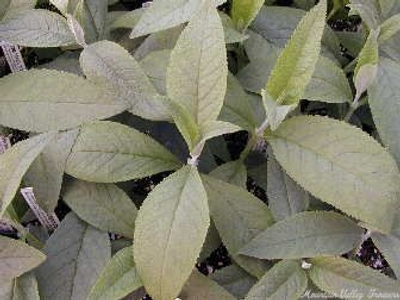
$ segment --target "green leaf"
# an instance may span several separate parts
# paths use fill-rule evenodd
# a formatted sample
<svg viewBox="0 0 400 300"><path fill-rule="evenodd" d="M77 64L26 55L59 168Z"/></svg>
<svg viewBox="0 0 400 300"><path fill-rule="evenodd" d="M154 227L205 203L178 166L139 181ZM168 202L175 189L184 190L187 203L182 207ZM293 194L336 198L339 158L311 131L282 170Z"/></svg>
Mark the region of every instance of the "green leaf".
<svg viewBox="0 0 400 300"><path fill-rule="evenodd" d="M400 29L400 14L397 14L386 20L381 24L380 29L378 40L379 44L383 44L386 41L391 39Z"/></svg>
<svg viewBox="0 0 400 300"><path fill-rule="evenodd" d="M384 256L385 259L389 264L398 279L400 279L400 257L398 249L400 249L400 238L392 234L385 235L377 232L373 232L371 236L372 240L374 244Z"/></svg>
<svg viewBox="0 0 400 300"><path fill-rule="evenodd" d="M2 19L6 12L10 4L11 0L5 0L0 2L0 20Z"/></svg>
<svg viewBox="0 0 400 300"><path fill-rule="evenodd" d="M145 72L158 92L163 95L166 95L167 91L166 90L166 77L171 51L170 49L166 49L168 50L153 51L140 61L142 67Z"/></svg>
<svg viewBox="0 0 400 300"><path fill-rule="evenodd" d="M271 226L251 240L240 252L242 254L263 259L292 259L308 257L313 257L321 255L339 255L348 252L361 243L362 239L363 230L359 227L350 219L338 213L321 211L314 211L312 212L303 212L287 218Z"/></svg>
<svg viewBox="0 0 400 300"><path fill-rule="evenodd" d="M219 119L223 121L229 122L237 125L244 129L249 131L253 131L257 126L257 122L254 115L249 102L248 96L239 82L235 77L235 76L229 73L227 81L227 89L225 97L223 106L220 113Z"/></svg>
<svg viewBox="0 0 400 300"><path fill-rule="evenodd" d="M249 37L248 36L239 32L236 28L234 23L230 17L226 14L222 12L219 12L219 16L220 16L224 31L225 41L226 44L240 43L247 39Z"/></svg>
<svg viewBox="0 0 400 300"><path fill-rule="evenodd" d="M107 232L102 232L81 221L75 214L69 213L64 219L54 233L47 241L43 250L47 255L47 259L37 270L37 277L41 296L45 299L52 299L56 298L59 300L82 299L86 299L91 289L97 278L109 260L111 255L111 251L109 238Z"/></svg>
<svg viewBox="0 0 400 300"><path fill-rule="evenodd" d="M30 272L23 275L10 281L2 281L0 284L0 298L3 300L40 300L37 281L34 273Z"/></svg>
<svg viewBox="0 0 400 300"><path fill-rule="evenodd" d="M68 12L68 5L70 1L71 0L50 0L50 3L54 5L63 15L66 15Z"/></svg>
<svg viewBox="0 0 400 300"><path fill-rule="evenodd" d="M67 46L75 44L75 39L68 26L66 19L59 15L48 10L36 9L30 10L21 10L10 15L0 23L0 40L16 44L21 46L32 47L54 47Z"/></svg>
<svg viewBox="0 0 400 300"><path fill-rule="evenodd" d="M116 300L121 299L142 286L142 284L136 269L134 261L131 247L126 247L115 254L105 267L92 288L87 300Z"/></svg>
<svg viewBox="0 0 400 300"><path fill-rule="evenodd" d="M30 131L39 132L43 132L51 130L62 130L72 128L86 122L110 117L119 113L126 109L125 105L115 102L113 98L102 88L91 83L91 82L73 74L43 69L39 70L33 69L28 71L15 73L7 76L0 79L0 88L2 91L2 96L0 100L0 124L13 128Z"/></svg>
<svg viewBox="0 0 400 300"><path fill-rule="evenodd" d="M241 268L235 264L231 264L230 266L225 267L221 270L217 270L215 273L211 274L211 278L233 295L239 299L244 299L246 295L252 286L256 283L256 279Z"/></svg>
<svg viewBox="0 0 400 300"><path fill-rule="evenodd" d="M322 35L324 30L326 13L326 1L320 1L320 3L307 13L300 22L287 45L280 55L268 81L266 87L267 92L280 104L296 104L302 97L314 71L320 52Z"/></svg>
<svg viewBox="0 0 400 300"><path fill-rule="evenodd" d="M354 72L354 83L356 88L356 92L355 101L357 101L361 96L373 82L375 79L377 71L379 58L378 43L379 29L377 30L371 30L364 46L359 54L356 66Z"/></svg>
<svg viewBox="0 0 400 300"><path fill-rule="evenodd" d="M212 218L224 244L232 257L239 265L251 274L257 277L261 277L268 268L268 264L264 261L258 260L237 255L238 250L246 244L253 238L267 228L273 223L273 218L267 206L257 198L244 189L224 182L208 176L203 176L203 180L207 192Z"/></svg>
<svg viewBox="0 0 400 300"><path fill-rule="evenodd" d="M201 250L210 223L207 196L198 173L194 167L185 166L156 186L146 199L140 209L137 217L134 238L134 258L142 281L149 294L155 299L168 300L176 298L192 271L197 258Z"/></svg>
<svg viewBox="0 0 400 300"><path fill-rule="evenodd" d="M279 262L271 269L254 285L245 298L246 300L273 299L279 300L282 299L300 299L307 287L308 281L307 274L302 269L298 261L284 260Z"/></svg>
<svg viewBox="0 0 400 300"><path fill-rule="evenodd" d="M24 242L2 236L0 236L0 246L1 250L0 257L0 278L1 282L10 280L23 274L35 268L42 263L47 258L44 254L34 248L29 246Z"/></svg>
<svg viewBox="0 0 400 300"><path fill-rule="evenodd" d="M267 194L269 207L273 216L276 221L280 221L286 218L306 210L309 204L309 194L301 188L296 182L292 180L280 166L271 152L268 154L267 175Z"/></svg>
<svg viewBox="0 0 400 300"><path fill-rule="evenodd" d="M108 1L88 0L79 0L79 1L74 10L73 15L79 22L84 29L85 33L86 40L90 43L92 43L103 38L105 29L106 17L108 10Z"/></svg>
<svg viewBox="0 0 400 300"><path fill-rule="evenodd" d="M321 56L318 60L312 77L307 87L303 96L305 99L313 101L321 101L329 103L340 103L351 102L353 98L352 92L346 75L343 70L330 60Z"/></svg>
<svg viewBox="0 0 400 300"><path fill-rule="evenodd" d="M54 133L49 133L36 136L27 140L18 143L14 146L10 148L0 156L0 188L1 210L0 215L3 215L5 211L13 199L17 192L23 177L32 163L38 156L46 146L54 137Z"/></svg>
<svg viewBox="0 0 400 300"><path fill-rule="evenodd" d="M199 8L201 2L196 0L177 0L173 1L167 0L158 0L153 3L145 12L139 23L135 27L130 35L130 38L135 38L155 32L171 28L188 21L191 17ZM213 0L217 6L221 4L225 1L217 0Z"/></svg>
<svg viewBox="0 0 400 300"><path fill-rule="evenodd" d="M198 127L202 127L208 122L216 120L222 107L227 85L227 77L228 73L227 66L226 50L224 40L224 35L221 21L216 10L210 0L206 0L202 6L186 27L179 38L176 45L171 54L170 63L167 73L167 86L168 96L174 101L182 105L190 113Z"/></svg>
<svg viewBox="0 0 400 300"><path fill-rule="evenodd" d="M268 133L266 139L271 145L276 158L291 178L316 197L369 224L383 232L387 232L391 227L395 211L398 207L399 185L399 172L394 160L382 146L368 135L356 128L342 122L323 117L300 116L292 118L284 122L276 131Z"/></svg>
<svg viewBox="0 0 400 300"><path fill-rule="evenodd" d="M51 141L34 161L24 177L25 184L33 187L34 189L35 196L40 207L49 214L53 213L57 205L59 199L61 187L67 159L78 134L78 130L72 130L62 133L58 133L54 140Z"/></svg>
<svg viewBox="0 0 400 300"><path fill-rule="evenodd" d="M194 271L186 283L180 295L181 299L189 300L208 299L235 300L236 298L234 297L226 290L211 279L207 277L196 271Z"/></svg>
<svg viewBox="0 0 400 300"><path fill-rule="evenodd" d="M379 272L352 261L337 257L314 258L309 261L313 265L309 271L309 276L314 283L321 289L332 294L339 295L344 291L356 291L361 297L361 299L372 298L379 298L378 295L384 293L400 293L400 288L398 282L384 275Z"/></svg>
<svg viewBox="0 0 400 300"><path fill-rule="evenodd" d="M244 30L249 26L256 16L264 3L264 0L233 0L231 12L232 19L236 25L239 30Z"/></svg>
<svg viewBox="0 0 400 300"><path fill-rule="evenodd" d="M289 113L295 109L297 105L293 104L289 105L280 105L270 96L266 90L261 91L262 96L262 100L266 113L266 120L263 122L268 122L269 128L274 131L275 131L288 115ZM262 129L264 124L260 128Z"/></svg>
<svg viewBox="0 0 400 300"><path fill-rule="evenodd" d="M120 28L124 28L131 29L135 27L138 23L143 15L143 14L145 10L144 8L139 8L131 11L125 12L124 10L123 14L114 19L109 26L110 31ZM113 12L109 12L108 16L111 16L109 15Z"/></svg>
<svg viewBox="0 0 400 300"><path fill-rule="evenodd" d="M133 238L134 224L137 213L137 210L131 199L119 188L113 184L108 184L92 183L76 180L74 180L67 185L63 194L63 199L67 204L79 217L93 226L107 232L113 232L128 237Z"/></svg>
<svg viewBox="0 0 400 300"><path fill-rule="evenodd" d="M178 168L180 164L176 157L167 150L161 145L148 136L134 129L124 125L107 121L96 122L82 126L77 140L67 161L66 172L71 175L82 180L106 183L116 182L145 177L165 171Z"/></svg>
<svg viewBox="0 0 400 300"><path fill-rule="evenodd" d="M117 44L109 41L102 41L97 43L92 44L84 49L80 57L80 63L83 70L88 79L99 85L107 87L122 102L126 103L131 113L152 120L169 120L170 116L166 106L166 99L160 96L141 67L131 55L123 48Z"/></svg>
<svg viewBox="0 0 400 300"><path fill-rule="evenodd" d="M378 67L377 75L373 83L368 90L368 100L371 110L374 122L379 133L380 137L389 150L396 159L399 164L400 162L400 131L398 126L396 126L400 120L398 111L400 110L400 92L397 86L400 79L400 64L397 63L388 59L381 58Z"/></svg>
<svg viewBox="0 0 400 300"><path fill-rule="evenodd" d="M247 176L247 172L246 167L242 161L239 160L235 161L231 161L227 163L221 165L212 171L209 175L223 181L246 189Z"/></svg>

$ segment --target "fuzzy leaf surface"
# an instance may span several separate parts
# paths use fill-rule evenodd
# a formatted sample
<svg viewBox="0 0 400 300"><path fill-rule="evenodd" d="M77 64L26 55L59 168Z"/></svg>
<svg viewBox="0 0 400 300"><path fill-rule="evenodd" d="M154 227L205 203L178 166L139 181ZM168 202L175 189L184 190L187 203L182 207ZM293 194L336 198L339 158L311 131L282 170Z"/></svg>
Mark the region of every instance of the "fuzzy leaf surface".
<svg viewBox="0 0 400 300"><path fill-rule="evenodd" d="M227 248L233 259L242 267L251 274L257 277L261 277L265 272L267 268L266 262L255 259L237 255L238 250L273 223L273 218L267 206L257 198L242 188L221 181L213 177L203 176L203 180L208 196L211 214L213 220L224 244ZM235 222L231 221L235 218Z"/></svg>
<svg viewBox="0 0 400 300"><path fill-rule="evenodd" d="M309 271L309 275L311 279L321 290L338 295L344 290L351 291L357 291L364 298L368 298L371 292L375 292L375 295L382 293L400 293L400 287L398 282L368 267L366 267L356 262L337 257L313 258L310 262L313 265Z"/></svg>
<svg viewBox="0 0 400 300"><path fill-rule="evenodd" d="M21 241L2 236L0 236L0 245L1 249L0 258L0 278L2 282L4 281L6 282L27 272L33 269L42 263L47 258L43 253Z"/></svg>
<svg viewBox="0 0 400 300"><path fill-rule="evenodd" d="M91 183L78 180L75 180L67 185L63 194L63 199L67 204L79 217L93 226L107 232L113 232L126 237L133 238L134 224L137 213L137 209L128 195L114 184Z"/></svg>
<svg viewBox="0 0 400 300"><path fill-rule="evenodd" d="M12 14L0 22L0 40L16 44L21 46L32 47L52 47L69 46L75 44L75 39L68 26L66 19L59 15L48 10L38 9L33 9L31 10L22 10Z"/></svg>
<svg viewBox="0 0 400 300"><path fill-rule="evenodd" d="M388 148L399 164L400 162L400 130L398 126L396 126L400 120L400 90L397 88L398 80L400 80L400 64L388 59L381 58L378 67L377 75L373 83L368 90L368 99L375 125L383 142Z"/></svg>
<svg viewBox="0 0 400 300"><path fill-rule="evenodd" d="M78 134L78 130L71 130L66 132L60 133L45 147L41 153L35 160L30 167L24 178L26 184L33 187L36 199L40 207L48 213L54 212L59 199L67 159Z"/></svg>
<svg viewBox="0 0 400 300"><path fill-rule="evenodd" d="M57 229L47 241L43 250L47 255L47 260L37 270L37 275L40 293L44 300L48 300L56 298L60 300L71 300L86 299L93 285L110 258L111 254L110 243L108 233L100 231L92 227L81 220L73 213L69 213L63 220Z"/></svg>
<svg viewBox="0 0 400 300"><path fill-rule="evenodd" d="M107 87L115 93L118 99L129 106L129 111L136 115L152 120L168 120L170 117L166 105L164 97L160 96L139 64L126 50L117 44L109 41L102 41L90 45L83 50L80 57L80 64L84 73L88 79L99 85Z"/></svg>
<svg viewBox="0 0 400 300"><path fill-rule="evenodd" d="M171 53L170 64L167 71L167 92L169 97L174 101L182 105L188 111L199 128L208 122L216 120L221 110L226 92L228 71L223 29L218 13L211 0L207 0L203 4L201 8L191 20L180 36L175 47Z"/></svg>
<svg viewBox="0 0 400 300"><path fill-rule="evenodd" d="M136 269L134 261L131 247L126 247L116 253L111 259L101 273L93 287L87 299L88 300L116 300L121 299L142 286L142 284Z"/></svg>
<svg viewBox="0 0 400 300"><path fill-rule="evenodd" d="M54 70L39 69L33 69L28 71L15 73L4 77L0 79L0 88L2 91L2 96L0 99L0 124L10 127L28 131L41 132L52 130L62 130L72 128L83 123L110 117L120 113L126 109L125 105L115 102L113 98L107 93L105 89L95 85L89 81L70 73L59 72Z"/></svg>
<svg viewBox="0 0 400 300"><path fill-rule="evenodd" d="M293 259L307 257L313 257L321 255L339 255L348 252L361 243L363 230L359 227L350 219L340 214L334 212L314 211L300 213L276 223L258 235L239 251L242 254L263 259Z"/></svg>
<svg viewBox="0 0 400 300"><path fill-rule="evenodd" d="M307 209L309 202L309 194L297 184L294 180L290 178L278 163L272 154L268 154L267 175L267 190L266 190L269 202L268 201L269 207L273 216L276 221L279 221L303 211Z"/></svg>
<svg viewBox="0 0 400 300"><path fill-rule="evenodd" d="M40 300L37 281L35 276L33 272L23 274L23 275L14 279L10 281L5 280L0 283L0 298L3 300Z"/></svg>
<svg viewBox="0 0 400 300"><path fill-rule="evenodd" d="M174 27L180 24L187 22L191 17L199 8L201 2L197 0L177 0L173 1L167 0L157 0L146 10L143 16L133 30L129 38L134 38L170 28ZM225 1L219 0L215 0L215 4L219 5Z"/></svg>
<svg viewBox="0 0 400 300"><path fill-rule="evenodd" d="M395 161L385 149L368 135L358 129L343 122L323 117L300 116L292 118L282 123L276 131L267 134L267 140L272 147L275 157L291 178L316 197L363 221L367 222L382 232L388 232L392 225L394 213L398 207L399 186L398 188L399 172ZM379 211L375 207L380 207Z"/></svg>
<svg viewBox="0 0 400 300"><path fill-rule="evenodd" d="M66 168L66 172L71 175L82 180L106 183L124 181L137 178L141 178L169 170L177 169L180 164L176 157L171 154L168 150L148 136L136 130L125 125L107 121L95 122L81 127L80 133L68 159Z"/></svg>
<svg viewBox="0 0 400 300"><path fill-rule="evenodd" d="M29 167L47 145L54 137L54 133L49 133L36 136L27 140L19 142L14 146L10 148L0 156L0 183L1 215L3 214L15 196L25 173L27 172Z"/></svg>
<svg viewBox="0 0 400 300"><path fill-rule="evenodd" d="M190 166L186 166L170 176L154 188L140 208L136 222L134 238L135 242L133 246L135 262L145 288L154 299L167 300L176 298L192 271L205 239L210 222L206 193L196 168Z"/></svg>
<svg viewBox="0 0 400 300"><path fill-rule="evenodd" d="M284 104L288 105L297 103L303 95L306 88L313 74L321 49L321 41L324 29L327 5L326 1L322 1L306 14L300 22L287 45L279 57L273 70L272 71L267 83L266 90L279 104Z"/></svg>
<svg viewBox="0 0 400 300"><path fill-rule="evenodd" d="M234 300L237 299L230 294L230 293L220 286L214 281L208 277L205 276L197 271L194 271L186 283L180 295L183 299L189 300L208 299Z"/></svg>
<svg viewBox="0 0 400 300"><path fill-rule="evenodd" d="M264 299L268 300L293 299L300 299L307 287L308 280L307 275L301 267L299 261L286 260L282 260L275 265L254 285L246 296L245 300L255 300Z"/></svg>

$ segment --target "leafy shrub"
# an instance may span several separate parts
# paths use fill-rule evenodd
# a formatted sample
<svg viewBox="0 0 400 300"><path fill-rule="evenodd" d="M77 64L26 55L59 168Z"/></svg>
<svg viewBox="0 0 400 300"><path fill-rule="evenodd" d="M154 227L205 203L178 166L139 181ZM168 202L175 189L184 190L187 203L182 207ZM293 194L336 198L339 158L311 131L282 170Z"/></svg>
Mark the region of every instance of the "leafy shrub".
<svg viewBox="0 0 400 300"><path fill-rule="evenodd" d="M35 1L7 0L0 3L0 40L22 46L40 60L51 59L26 71L14 73L0 78L0 122L3 135L13 130L29 131L29 138L17 143L0 155L1 216L19 232L18 239L0 236L0 291L3 299L121 299L128 295L134 299L142 297L146 292L154 299L293 299L325 293L341 298L394 298L400 296L400 261L398 251L400 245L399 182L400 137L398 128L400 104L398 82L400 78L399 33L400 3L387 0L359 1L294 0L292 6L277 6L275 1L233 0L228 5L219 0L159 0L143 8L128 11L117 1L42 1L34 8ZM63 221L53 233L31 222L27 207L18 195L20 187L32 187L44 219L55 212ZM357 262L357 251L370 236L390 265L383 274ZM222 244L227 248L232 264L207 278L196 271L195 266ZM230 147L233 140L248 135L248 143L241 149ZM256 197L251 186L265 192L267 197ZM345 23L348 30L332 30Z"/></svg>

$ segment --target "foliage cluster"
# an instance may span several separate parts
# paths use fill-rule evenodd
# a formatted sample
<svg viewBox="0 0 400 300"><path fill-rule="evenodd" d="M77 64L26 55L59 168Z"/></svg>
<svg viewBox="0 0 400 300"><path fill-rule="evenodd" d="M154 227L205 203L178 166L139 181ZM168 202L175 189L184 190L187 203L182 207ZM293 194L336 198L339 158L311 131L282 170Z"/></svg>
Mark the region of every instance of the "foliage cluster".
<svg viewBox="0 0 400 300"><path fill-rule="evenodd" d="M272 0L158 0L142 8L128 11L118 0L20 0L1 0L0 5L0 40L20 46L48 62L0 78L0 133L5 136L12 130L29 131L29 138L17 143L0 155L0 217L18 231L18 239L0 236L0 298L26 300L83 299L137 299L147 292L154 300L193 299L297 299L306 293L328 293L338 298L348 298L352 291L365 298L395 297L400 295L400 212L400 130L400 2L395 0L293 0L290 6L279 6ZM32 187L39 206L49 215L57 212L62 221L53 233L38 225L25 226L32 217L19 192L21 187ZM358 263L356 254L361 244L370 237L390 265L384 274ZM194 267L222 244L226 246L232 265L206 277ZM243 134L248 136L247 145L232 160L228 140ZM134 188L142 178L158 178L148 195L138 195ZM360 19L350 30L336 31L330 25ZM256 197L248 187L250 182L266 192L266 198ZM71 209L65 217L57 211L63 202Z"/></svg>

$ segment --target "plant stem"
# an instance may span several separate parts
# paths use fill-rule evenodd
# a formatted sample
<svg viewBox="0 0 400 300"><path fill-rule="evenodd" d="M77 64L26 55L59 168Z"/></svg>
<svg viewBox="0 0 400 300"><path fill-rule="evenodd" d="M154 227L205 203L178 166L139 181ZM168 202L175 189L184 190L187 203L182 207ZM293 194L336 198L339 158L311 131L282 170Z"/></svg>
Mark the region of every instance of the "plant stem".
<svg viewBox="0 0 400 300"><path fill-rule="evenodd" d="M245 148L241 153L239 159L240 161L244 161L247 157L249 154L253 149L258 140L259 136L257 134L253 133L252 133L248 140L247 144Z"/></svg>
<svg viewBox="0 0 400 300"><path fill-rule="evenodd" d="M343 120L346 122L349 122L352 116L357 109L360 105L359 101L354 101L351 105Z"/></svg>

